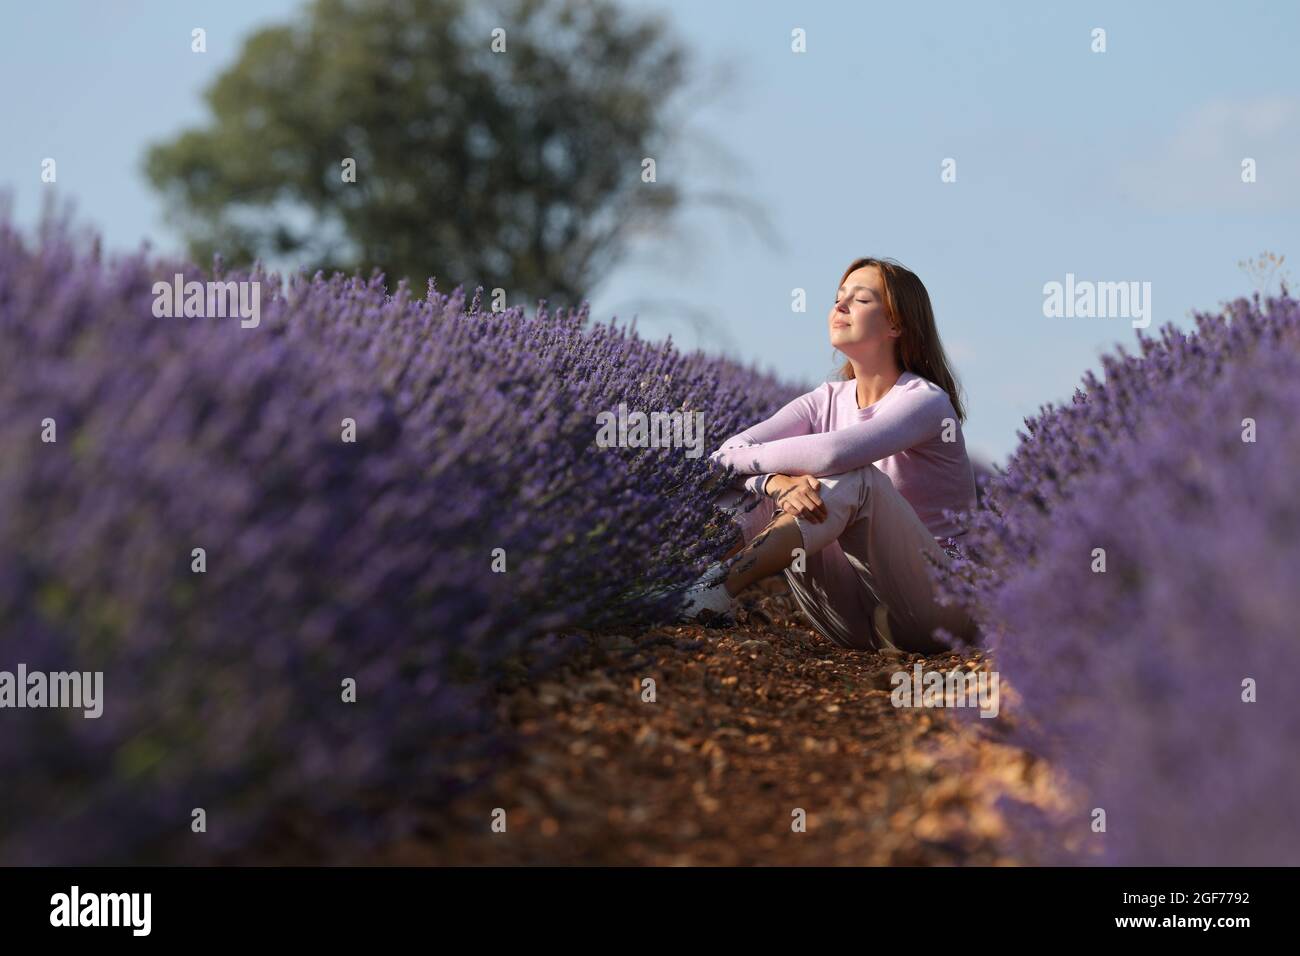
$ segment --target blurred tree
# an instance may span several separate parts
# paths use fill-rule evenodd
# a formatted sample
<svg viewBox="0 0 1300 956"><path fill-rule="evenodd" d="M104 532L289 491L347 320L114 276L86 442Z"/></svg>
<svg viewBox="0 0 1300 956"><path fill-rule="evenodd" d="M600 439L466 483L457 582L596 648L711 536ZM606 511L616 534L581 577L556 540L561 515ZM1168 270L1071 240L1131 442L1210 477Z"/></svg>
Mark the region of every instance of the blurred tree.
<svg viewBox="0 0 1300 956"><path fill-rule="evenodd" d="M233 264L259 257L345 271L383 269L391 285L406 276L419 292L430 275L446 290L461 283L505 288L513 305L518 297L575 303L620 255L631 230L651 230L681 203L682 191L669 182L642 183L642 158L657 157L674 124L667 107L685 80L686 58L658 19L633 19L608 0L314 0L300 25L265 28L248 39L238 60L206 92L212 123L150 148L146 161L147 177L163 193L196 261L208 261L216 251ZM356 160L356 182L343 182L344 159ZM505 30L505 52L492 52L495 28Z"/></svg>

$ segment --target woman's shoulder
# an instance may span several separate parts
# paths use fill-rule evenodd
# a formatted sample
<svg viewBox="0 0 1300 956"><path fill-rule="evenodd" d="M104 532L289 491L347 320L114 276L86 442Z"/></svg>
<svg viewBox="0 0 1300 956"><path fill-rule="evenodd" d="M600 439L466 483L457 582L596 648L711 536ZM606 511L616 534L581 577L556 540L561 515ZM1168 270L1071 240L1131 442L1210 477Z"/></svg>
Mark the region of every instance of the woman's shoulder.
<svg viewBox="0 0 1300 956"><path fill-rule="evenodd" d="M949 393L940 386L924 377L912 372L905 372L897 388L902 394L900 405L906 405L909 414L919 414L929 419L941 421L951 418L956 419L956 412Z"/></svg>
<svg viewBox="0 0 1300 956"><path fill-rule="evenodd" d="M835 380L821 383L802 395L802 399L816 406L824 406L831 402L841 395L846 387L856 386L852 380L846 381Z"/></svg>
<svg viewBox="0 0 1300 956"><path fill-rule="evenodd" d="M928 392L938 392L946 394L940 386L920 374L910 371L904 371L897 384L900 390L904 390Z"/></svg>
<svg viewBox="0 0 1300 956"><path fill-rule="evenodd" d="M908 371L901 376L897 386L901 392L908 393L921 397L928 401L951 403L950 397L945 389L926 378L916 373Z"/></svg>

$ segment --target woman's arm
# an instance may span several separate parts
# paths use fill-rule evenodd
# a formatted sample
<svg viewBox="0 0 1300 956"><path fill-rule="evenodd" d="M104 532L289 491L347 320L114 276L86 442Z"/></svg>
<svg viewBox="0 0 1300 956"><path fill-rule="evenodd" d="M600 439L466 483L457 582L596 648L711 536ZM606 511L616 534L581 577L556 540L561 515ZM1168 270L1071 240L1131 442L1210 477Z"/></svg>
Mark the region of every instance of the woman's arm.
<svg viewBox="0 0 1300 956"><path fill-rule="evenodd" d="M816 389L789 402L769 418L724 441L719 450L735 447L742 447L811 433L814 429L818 406Z"/></svg>
<svg viewBox="0 0 1300 956"><path fill-rule="evenodd" d="M819 406L816 389L789 402L769 418L724 441L720 449L710 457L719 462L724 452L733 449L751 448L762 443L811 434L814 429ZM744 482L745 489L762 495L768 474L761 473L753 475Z"/></svg>
<svg viewBox="0 0 1300 956"><path fill-rule="evenodd" d="M745 474L770 474L827 476L861 468L927 441L940 433L947 418L956 419L947 395L930 391L905 392L869 420L834 431L786 437L721 450L713 456L722 464Z"/></svg>

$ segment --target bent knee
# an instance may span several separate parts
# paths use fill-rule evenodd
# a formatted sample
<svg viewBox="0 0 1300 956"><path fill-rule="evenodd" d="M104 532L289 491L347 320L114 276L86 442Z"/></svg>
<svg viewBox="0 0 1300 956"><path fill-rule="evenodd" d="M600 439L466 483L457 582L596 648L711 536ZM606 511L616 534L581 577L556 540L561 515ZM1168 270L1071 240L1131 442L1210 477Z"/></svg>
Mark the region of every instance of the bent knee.
<svg viewBox="0 0 1300 956"><path fill-rule="evenodd" d="M834 485L872 484L877 480L888 477L874 464L818 478L819 482Z"/></svg>
<svg viewBox="0 0 1300 956"><path fill-rule="evenodd" d="M819 494L828 509L838 506L855 509L863 504L878 480L888 478L873 464L860 468L819 478Z"/></svg>

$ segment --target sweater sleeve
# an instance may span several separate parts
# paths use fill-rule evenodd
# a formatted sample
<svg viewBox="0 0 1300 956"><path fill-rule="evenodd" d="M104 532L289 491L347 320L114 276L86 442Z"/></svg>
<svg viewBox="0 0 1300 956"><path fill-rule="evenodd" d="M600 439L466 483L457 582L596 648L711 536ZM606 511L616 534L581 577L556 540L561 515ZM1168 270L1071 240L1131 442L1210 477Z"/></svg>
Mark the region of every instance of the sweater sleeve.
<svg viewBox="0 0 1300 956"><path fill-rule="evenodd" d="M710 457L721 463L723 454L730 450L756 447L762 443L811 434L814 429L819 406L817 389L790 401L769 418L724 441L720 449ZM758 495L764 494L766 481L770 473L756 473L745 479L744 488Z"/></svg>
<svg viewBox="0 0 1300 956"><path fill-rule="evenodd" d="M942 431L944 419L956 417L946 394L923 390L905 392L870 419L835 431L776 438L721 450L714 455L720 463L745 474L776 473L822 477L865 467L931 439Z"/></svg>

